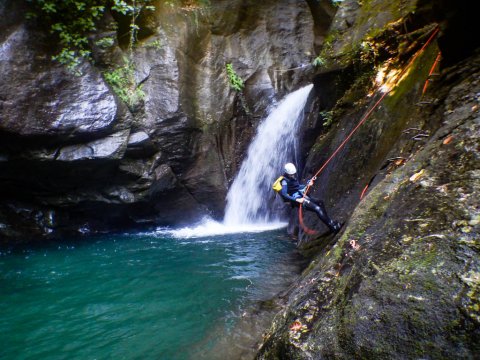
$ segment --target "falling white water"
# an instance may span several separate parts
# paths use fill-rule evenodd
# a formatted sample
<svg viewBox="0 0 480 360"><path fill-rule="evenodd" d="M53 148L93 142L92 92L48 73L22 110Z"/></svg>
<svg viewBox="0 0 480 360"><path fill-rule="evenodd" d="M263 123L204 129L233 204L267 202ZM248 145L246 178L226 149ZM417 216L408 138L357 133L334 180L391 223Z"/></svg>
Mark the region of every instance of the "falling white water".
<svg viewBox="0 0 480 360"><path fill-rule="evenodd" d="M207 218L195 226L178 229L159 229L155 232L161 235L168 235L180 238L203 237L244 232L257 232L270 230L284 226L285 224L275 210L281 200L274 198L274 193L271 186L275 179L283 173L283 165L287 162L295 162L296 154L296 141L299 127L303 119L303 110L313 85L309 85L294 92L285 97L270 113L268 117L259 125L257 132L248 150L247 156L241 166L240 170L227 195L227 205L223 224Z"/></svg>
<svg viewBox="0 0 480 360"><path fill-rule="evenodd" d="M225 226L234 226L252 224L264 224L279 220L274 210L272 184L276 178L283 173L283 166L285 162L295 162L295 155L296 141L299 126L303 117L303 110L313 85L309 85L290 94L284 99L279 104L259 126L256 134L248 150L247 156L241 166L240 170L227 195L227 204L224 221Z"/></svg>

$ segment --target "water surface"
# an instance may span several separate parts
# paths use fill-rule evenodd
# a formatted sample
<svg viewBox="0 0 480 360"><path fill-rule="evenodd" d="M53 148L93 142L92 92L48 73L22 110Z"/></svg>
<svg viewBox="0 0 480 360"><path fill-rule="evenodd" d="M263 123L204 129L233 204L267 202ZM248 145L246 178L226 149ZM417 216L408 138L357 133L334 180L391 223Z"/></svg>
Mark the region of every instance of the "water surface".
<svg viewBox="0 0 480 360"><path fill-rule="evenodd" d="M294 251L294 245L285 235L285 229L267 232L191 238L176 238L163 233L111 235L79 241L72 241L1 252L0 261L0 359L197 359L232 358L252 355L251 345L259 334L247 334L255 329L245 327L245 314L259 301L268 299L290 283L298 272L299 260Z"/></svg>

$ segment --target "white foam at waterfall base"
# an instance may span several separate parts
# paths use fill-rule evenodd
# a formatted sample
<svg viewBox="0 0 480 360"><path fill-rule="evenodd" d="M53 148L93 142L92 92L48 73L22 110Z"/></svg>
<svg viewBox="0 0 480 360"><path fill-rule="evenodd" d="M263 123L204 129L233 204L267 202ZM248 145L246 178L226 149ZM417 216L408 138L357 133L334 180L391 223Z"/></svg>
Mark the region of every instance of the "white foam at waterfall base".
<svg viewBox="0 0 480 360"><path fill-rule="evenodd" d="M250 224L235 226L229 226L221 222L216 221L210 218L206 218L200 222L190 227L185 227L178 229L157 229L156 234L161 235L168 235L173 237L182 239L189 238L199 238L238 233L254 233L274 230L285 227L287 224L284 222L274 222L266 224Z"/></svg>
<svg viewBox="0 0 480 360"><path fill-rule="evenodd" d="M278 211L280 199L275 199L271 186L275 179L283 173L283 165L287 162L296 162L298 129L303 120L303 110L313 85L308 85L288 95L273 109L265 120L258 126L256 134L250 145L246 156L237 175L228 192L224 221L220 223L208 218L195 226L172 230L159 230L163 235L166 231L172 236L182 238L211 236L245 232L258 232L276 229L286 226L285 219L282 219L282 211Z"/></svg>

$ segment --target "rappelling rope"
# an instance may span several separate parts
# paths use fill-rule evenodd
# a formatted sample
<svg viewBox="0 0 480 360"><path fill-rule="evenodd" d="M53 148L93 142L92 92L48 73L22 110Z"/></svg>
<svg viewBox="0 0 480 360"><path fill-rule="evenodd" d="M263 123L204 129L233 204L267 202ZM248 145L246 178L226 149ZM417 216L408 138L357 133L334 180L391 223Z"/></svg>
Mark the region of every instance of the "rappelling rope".
<svg viewBox="0 0 480 360"><path fill-rule="evenodd" d="M441 58L441 52L439 51L435 60L430 70L427 78L424 85L422 92L422 96L424 95L426 91L430 81L431 81L431 77L437 65Z"/></svg>
<svg viewBox="0 0 480 360"><path fill-rule="evenodd" d="M285 72L293 70L301 69L311 65L312 64L304 64L300 65L301 66L285 69L273 69L274 72Z"/></svg>
<svg viewBox="0 0 480 360"><path fill-rule="evenodd" d="M365 114L359 122L355 127L342 142L328 159L324 163L308 183L303 194L304 200L307 195L314 182L318 176L345 145L351 138L354 134L365 122L372 113L380 104L386 96L388 94L394 89L393 85L390 89L383 93L381 97L377 101ZM404 74L417 58L426 48L439 32L439 28L440 27L436 26L433 31L430 37L422 47L412 58L409 62L396 78L401 79ZM305 233L309 235L317 234L317 231L311 229L306 226L303 220L303 206L299 206L299 222Z"/></svg>

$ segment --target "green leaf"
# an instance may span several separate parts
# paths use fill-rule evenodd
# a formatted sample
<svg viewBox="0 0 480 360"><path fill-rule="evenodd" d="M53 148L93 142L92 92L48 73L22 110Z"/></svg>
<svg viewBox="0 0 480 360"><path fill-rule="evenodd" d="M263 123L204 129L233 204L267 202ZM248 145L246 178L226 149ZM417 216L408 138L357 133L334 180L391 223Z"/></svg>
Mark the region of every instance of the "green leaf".
<svg viewBox="0 0 480 360"><path fill-rule="evenodd" d="M42 9L47 13L56 13L56 8L54 3L49 3L51 2L44 4Z"/></svg>
<svg viewBox="0 0 480 360"><path fill-rule="evenodd" d="M227 74L229 78L231 88L239 92L243 90L244 86L243 80L236 74L231 63L227 63L226 66Z"/></svg>
<svg viewBox="0 0 480 360"><path fill-rule="evenodd" d="M36 13L32 12L27 12L25 16L25 18L29 20L30 19L34 19L38 17L38 15Z"/></svg>
<svg viewBox="0 0 480 360"><path fill-rule="evenodd" d="M60 32L63 31L64 27L64 25L60 23L56 23L51 26L51 30Z"/></svg>
<svg viewBox="0 0 480 360"><path fill-rule="evenodd" d="M313 66L317 67L321 67L325 65L326 64L326 60L320 56L316 57L318 58L315 58L312 64Z"/></svg>
<svg viewBox="0 0 480 360"><path fill-rule="evenodd" d="M85 8L86 4L82 2L75 2L75 6L76 6L78 10L82 11L86 9Z"/></svg>

